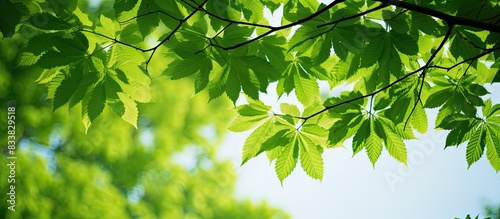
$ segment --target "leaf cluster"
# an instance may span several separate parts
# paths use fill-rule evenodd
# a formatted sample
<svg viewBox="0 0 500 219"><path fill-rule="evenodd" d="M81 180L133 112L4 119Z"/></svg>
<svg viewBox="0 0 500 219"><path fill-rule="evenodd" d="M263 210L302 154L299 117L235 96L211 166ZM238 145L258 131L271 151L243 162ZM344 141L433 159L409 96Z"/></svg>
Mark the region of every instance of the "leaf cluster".
<svg viewBox="0 0 500 219"><path fill-rule="evenodd" d="M496 171L500 169L498 104L488 99L489 92L484 84L500 82L500 39L498 25L498 2L430 1L417 5L404 1L366 0L338 0L326 5L313 0L295 1L261 0L257 1L157 0L120 0L114 2L111 10L87 16L81 6L71 6L56 15L53 11L32 13L20 23L36 30L19 59L19 65L45 68L37 82L48 85L48 98L53 99L54 110L66 104L71 108L80 103L82 119L87 128L108 106L127 122L136 125L138 114L137 103L151 102L150 87L152 75L166 76L174 80L189 77L194 81L195 93L208 92L210 101L224 95L236 105L243 92L249 99L247 104L235 107L239 115L230 127L231 131L243 131L256 128L248 138L243 148L243 163L263 152L275 163L276 172L281 181L292 172L298 161L311 178L321 179L323 175L323 149L344 145L345 141L352 139L353 155L364 149L374 166L384 148L396 160L406 164L407 156L405 140L415 139L414 130L424 134L429 126L426 108L440 108L435 123L436 128L450 130L445 146L455 146L468 142L466 155L469 166L480 158L485 150L491 164ZM258 98L267 91L270 83L275 83L278 96L294 94L304 109L302 113L292 104L281 105L281 114L276 114ZM332 90L348 84L354 87L338 96L322 97L319 88L320 81L327 82ZM275 12L279 10L284 12L279 25L272 25L263 12ZM154 58L162 62L162 68L148 69ZM38 23L40 17L50 22Z"/></svg>

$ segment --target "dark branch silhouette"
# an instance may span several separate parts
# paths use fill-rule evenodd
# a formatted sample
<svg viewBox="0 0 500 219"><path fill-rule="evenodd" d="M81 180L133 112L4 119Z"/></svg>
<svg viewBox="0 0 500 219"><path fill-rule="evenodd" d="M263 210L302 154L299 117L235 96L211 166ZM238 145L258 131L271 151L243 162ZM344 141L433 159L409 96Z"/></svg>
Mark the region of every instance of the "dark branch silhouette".
<svg viewBox="0 0 500 219"><path fill-rule="evenodd" d="M500 27L493 24L490 24L478 21L451 15L440 12L439 11L424 7L406 2L398 0L372 0L375 1L380 2L387 5L391 5L402 8L417 12L438 18L447 22L452 25L462 25L481 29L486 30L491 32L500 33Z"/></svg>

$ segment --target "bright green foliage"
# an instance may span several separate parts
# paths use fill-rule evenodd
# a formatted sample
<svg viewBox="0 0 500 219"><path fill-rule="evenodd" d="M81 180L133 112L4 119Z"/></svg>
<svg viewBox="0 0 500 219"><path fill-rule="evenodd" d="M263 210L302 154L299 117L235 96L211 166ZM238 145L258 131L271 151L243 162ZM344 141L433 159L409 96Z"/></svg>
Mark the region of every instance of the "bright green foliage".
<svg viewBox="0 0 500 219"><path fill-rule="evenodd" d="M444 118L438 127L449 130L453 130L447 136L446 146L458 145L468 140L466 154L466 158L469 166L480 159L486 150L486 155L492 166L496 171L500 170L500 160L498 155L500 155L500 128L499 124L500 118L500 104L496 104L492 106L491 99L486 100L482 109L483 114L483 118L475 116L474 117L470 117L462 113L451 114Z"/></svg>
<svg viewBox="0 0 500 219"><path fill-rule="evenodd" d="M498 19L498 1L427 1L416 4L411 1L365 0L337 0L327 4L319 4L316 0L295 1L260 0L256 1L202 1L123 0L94 10L91 16L81 2L69 4L57 11L48 4L40 3L43 12L31 8L28 16L20 3L7 4L14 16L12 22L2 28L2 34L7 37L14 27L29 28L35 32L19 55L19 66L37 66L45 69L37 81L48 86L48 98L53 99L53 110L67 105L71 108L79 104L83 123L87 129L108 107L130 124L137 126L138 103L151 102L155 79L161 75L174 79L193 77L194 93L208 93L210 101L225 94L235 105L242 93L248 97L248 104L235 107L239 114L229 129L238 132L255 128L244 144L242 163L264 152L275 165L276 174L281 181L291 173L298 162L310 177L321 179L323 172L321 153L324 149L341 146L352 137L353 155L365 149L373 166L384 151L406 165L407 155L405 140L415 139L414 130L422 134L429 130L427 108L439 108L435 126L449 131L445 146L467 145L466 160L469 166L485 154L496 172L500 166L498 103L485 100L490 93L484 85L500 82L500 31ZM275 83L278 96L294 94L305 109L302 113L292 104L282 105L280 114L259 101L260 95L268 92L269 83ZM321 97L319 87L320 81L328 82L331 89L348 84L353 84L353 90L344 92L339 96ZM284 10L280 26L271 26L263 12L267 10ZM42 26L36 18L42 16L51 21Z"/></svg>
<svg viewBox="0 0 500 219"><path fill-rule="evenodd" d="M10 190L8 180L10 156L5 147L0 158L0 188L2 201L0 205L0 218L12 219L31 218L47 219L58 218L101 218L106 219L147 218L163 218L167 219L190 218L194 219L217 218L225 219L244 218L258 219L265 218L289 218L285 213L265 203L255 203L241 197L234 197L236 174L231 163L216 158L216 145L220 144L228 122L232 115L224 111L232 105L228 101L216 100L207 105L209 97L205 92L192 98L192 80L174 82L163 79L157 79L150 94L159 100L156 104L143 104L132 110L128 105L136 107L136 102L123 92L116 93L121 102L107 102L101 117L94 119L86 134L81 122L81 111L74 109L69 111L57 110L53 112L53 101L41 98L47 90L33 82L45 70L38 68L16 68L15 51L9 48L10 40L0 42L1 47L10 49L0 52L0 103L12 105L15 100L16 116L16 198L15 211L10 211L6 195ZM106 99L102 92L113 88L113 84L103 81L85 98ZM89 107L89 116L104 105L103 100L99 106L95 101ZM0 128L0 139L7 139L8 127L3 124ZM62 85L55 89L75 89L79 92L80 87ZM136 122L140 110L137 128L126 123L132 118ZM65 97L66 102L72 100L66 91L56 96ZM7 125L7 116L1 116L0 122ZM60 70L60 77L66 75L66 71ZM2 115L4 115L6 105L2 105ZM257 108L245 112L253 113ZM72 72L71 78L78 73ZM115 116L117 111L121 117Z"/></svg>

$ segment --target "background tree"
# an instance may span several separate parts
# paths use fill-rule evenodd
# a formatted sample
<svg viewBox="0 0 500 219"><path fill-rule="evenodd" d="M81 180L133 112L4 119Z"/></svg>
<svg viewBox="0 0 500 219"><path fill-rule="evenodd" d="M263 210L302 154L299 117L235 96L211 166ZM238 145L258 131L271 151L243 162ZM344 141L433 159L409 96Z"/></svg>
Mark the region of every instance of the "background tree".
<svg viewBox="0 0 500 219"><path fill-rule="evenodd" d="M274 162L278 178L282 181L292 172L298 161L310 177L321 179L323 174L322 151L338 146L352 137L354 155L364 149L374 166L384 147L388 153L401 163L406 163L407 155L404 140L414 139L413 130L423 133L427 131L427 108L440 108L435 123L438 128L449 130L445 147L467 144L466 159L470 166L485 154L494 169L500 170L500 105L484 98L489 92L483 85L500 81L499 66L499 1L435 1L339 0L320 5L316 0L299 1L212 1L190 0L168 1L145 0L141 1L119 1L88 10L74 2L63 5L8 3L6 9L13 22L1 29L5 37L16 31L30 30L34 33L19 57L19 66L35 65L45 69L38 81L48 85L48 97L53 99L53 108L79 106L86 129L107 107L134 126L138 117L136 103L150 102L150 80L162 75L175 79L193 76L195 93L205 90L211 100L225 94L235 105L242 91L248 98L248 104L235 107L240 115L228 129L235 131L244 131L257 127L244 144L243 163L263 152ZM259 101L259 94L267 92L268 84L277 81L277 95L294 93L304 109L284 103L279 112ZM352 87L339 96L321 99L318 81L327 81L331 89L348 84ZM274 12L283 11L280 25L270 25L264 11ZM155 62L162 63L161 67L153 68ZM46 12L38 13L37 5Z"/></svg>

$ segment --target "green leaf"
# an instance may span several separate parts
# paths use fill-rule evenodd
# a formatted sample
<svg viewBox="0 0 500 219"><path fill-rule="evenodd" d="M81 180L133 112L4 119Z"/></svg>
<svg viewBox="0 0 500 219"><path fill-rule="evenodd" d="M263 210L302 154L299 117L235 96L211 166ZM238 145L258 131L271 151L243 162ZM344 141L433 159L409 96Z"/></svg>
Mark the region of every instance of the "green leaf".
<svg viewBox="0 0 500 219"><path fill-rule="evenodd" d="M399 123L399 124L395 126L391 125L391 127L395 127L393 129L396 134L400 137L405 140L409 140L416 139L416 138L412 130L413 129L407 128L406 129L403 123Z"/></svg>
<svg viewBox="0 0 500 219"><path fill-rule="evenodd" d="M498 71L497 72L494 77L492 83L496 82L496 83L500 82L500 70Z"/></svg>
<svg viewBox="0 0 500 219"><path fill-rule="evenodd" d="M231 124L228 128L230 131L237 132L241 132L249 130L255 127L261 123L261 122L270 117L267 115L260 115L256 116L250 116L252 117L244 116L238 116Z"/></svg>
<svg viewBox="0 0 500 219"><path fill-rule="evenodd" d="M475 162L479 160L483 154L485 145L484 138L485 140L485 131L483 127L484 126L478 126L480 127L476 129L472 135L470 140L467 146L466 153L466 159L469 167Z"/></svg>
<svg viewBox="0 0 500 219"><path fill-rule="evenodd" d="M471 44L465 40L460 37L458 33L453 35L455 36L453 37L449 47L450 54L457 59L462 58L466 59L470 57L472 57L478 54L479 52L480 51Z"/></svg>
<svg viewBox="0 0 500 219"><path fill-rule="evenodd" d="M145 37L151 34L159 25L160 17L159 18L159 13L151 13L153 14L149 14L146 16L142 16L137 18L136 21L138 25L138 29L142 36ZM141 8L140 6L139 9L138 14L146 14L151 10L147 8L149 4L141 4ZM170 8L175 8L174 4L170 4Z"/></svg>
<svg viewBox="0 0 500 219"><path fill-rule="evenodd" d="M70 54L59 52L51 51L47 51L49 52L44 53L38 61L37 64L42 67L46 68L50 68L60 66L64 66L69 65L75 62L77 62L83 59L84 57L83 55L75 54Z"/></svg>
<svg viewBox="0 0 500 219"><path fill-rule="evenodd" d="M269 118L270 114L271 107L265 105L260 101L252 101L250 98L249 104L246 104L236 107L239 115L233 122L229 127L229 130L236 132L242 132L251 129L259 124L263 119Z"/></svg>
<svg viewBox="0 0 500 219"><path fill-rule="evenodd" d="M19 55L18 67L19 66L31 66L33 65L38 61L41 56L37 56L30 52L24 52ZM36 81L40 80L40 78L44 78L42 76Z"/></svg>
<svg viewBox="0 0 500 219"><path fill-rule="evenodd" d="M314 59L310 57L304 56L302 56L298 58L297 67L299 71L302 75L307 75L312 76L310 77L314 79L325 80L332 80L332 75L325 69L320 65L322 62L318 63L314 63ZM330 56L328 53L325 60L329 58Z"/></svg>
<svg viewBox="0 0 500 219"><path fill-rule="evenodd" d="M411 123L412 127L416 129L419 133L424 134L427 130L428 126L427 121L427 116L424 108L419 104L416 107L414 112L412 116L411 117Z"/></svg>
<svg viewBox="0 0 500 219"><path fill-rule="evenodd" d="M281 76L276 68L264 59L254 56L246 56L239 59L238 64L242 65L247 68L252 70L250 76L258 78L258 82L253 82L259 89L260 91L266 93L269 82L273 81L277 81ZM253 77L252 80L256 80Z"/></svg>
<svg viewBox="0 0 500 219"><path fill-rule="evenodd" d="M99 33L113 38L117 36L117 30L120 30L118 22L113 22L113 20L112 19L105 16L106 15L101 14L99 20L100 25L98 26L96 26L95 31Z"/></svg>
<svg viewBox="0 0 500 219"><path fill-rule="evenodd" d="M294 87L294 82L293 77L284 77L279 80L277 86L276 91L278 95L279 96L280 96L285 93L289 94L293 89Z"/></svg>
<svg viewBox="0 0 500 219"><path fill-rule="evenodd" d="M83 64L82 66L78 66L73 69L69 70L74 72L78 71L81 71L83 75L82 79L78 85L76 90L74 94L71 98L69 102L69 107L70 109L83 100L86 96L90 96L93 85L99 81L98 75L93 72L89 72L89 68L87 64Z"/></svg>
<svg viewBox="0 0 500 219"><path fill-rule="evenodd" d="M307 0L305 1L290 1L285 4L284 5L283 14L283 18L290 22L294 22L298 20L308 16L318 9L318 2L316 1Z"/></svg>
<svg viewBox="0 0 500 219"><path fill-rule="evenodd" d="M40 29L47 30L65 30L74 27L73 25L51 14L46 12L41 12L43 13L37 13L32 15L29 20L32 25Z"/></svg>
<svg viewBox="0 0 500 219"><path fill-rule="evenodd" d="M364 45L361 45L362 42L357 41L361 41L356 34L357 33L351 30L354 29L361 31L363 31L366 29L364 27L356 26L352 26L342 27L338 27L334 28L332 32L326 36L325 40L323 44L331 43L331 45L334 49L336 55L343 60L347 60L349 52L357 53Z"/></svg>
<svg viewBox="0 0 500 219"><path fill-rule="evenodd" d="M258 154L261 150L262 144L270 137L280 130L275 130L274 119L269 119L259 127L252 132L246 140L243 147L242 156L242 165L248 161L250 159L258 155Z"/></svg>
<svg viewBox="0 0 500 219"><path fill-rule="evenodd" d="M290 140L288 136L289 134L294 132L294 130L286 129L281 129L274 134L268 139L263 143L259 151L256 156L265 151L266 153L274 151L279 151L278 147L282 147L286 145ZM275 159L277 156L276 154L276 157L270 157L270 162Z"/></svg>
<svg viewBox="0 0 500 219"><path fill-rule="evenodd" d="M283 183L283 180L288 176L289 176L296 166L298 158L299 152L299 141L297 140L297 136L296 134L290 142L286 145L282 147L279 147L280 149L275 165L275 171L281 183Z"/></svg>
<svg viewBox="0 0 500 219"><path fill-rule="evenodd" d="M195 93L199 93L200 92L207 87L209 80L209 75L211 71L209 70L212 68L204 68L200 70L200 71L197 75L195 81Z"/></svg>
<svg viewBox="0 0 500 219"><path fill-rule="evenodd" d="M273 160L277 159L283 147L290 141L288 140L282 140L287 142L284 143L284 145L276 145L278 146L274 148L266 151L266 155L270 163L271 164ZM271 138L267 140L269 141L274 138Z"/></svg>
<svg viewBox="0 0 500 219"><path fill-rule="evenodd" d="M281 112L287 115L285 119L289 119L290 123L295 124L297 123L298 119L293 117L298 117L300 116L300 112L297 106L292 104L284 103L282 103L280 104Z"/></svg>
<svg viewBox="0 0 500 219"><path fill-rule="evenodd" d="M418 51L418 46L419 46L416 40L410 35L406 34L402 34L395 31L391 31L390 33L391 37L391 41L399 52L403 53L406 55L417 55Z"/></svg>
<svg viewBox="0 0 500 219"><path fill-rule="evenodd" d="M114 3L113 7L116 13L119 13L128 11L132 10L137 3L141 1L133 0L116 0Z"/></svg>
<svg viewBox="0 0 500 219"><path fill-rule="evenodd" d="M411 12L411 14L412 18L410 19L413 25L413 28L421 31L425 33L426 34L431 35L436 37L440 36L442 31L440 31L441 27L441 25L431 16L416 12Z"/></svg>
<svg viewBox="0 0 500 219"><path fill-rule="evenodd" d="M43 54L37 62L38 65L45 68L52 68L58 66L62 66L69 65L73 63L77 64L87 58L87 54L88 42L87 38L81 33L76 33L72 35L72 38L64 38L57 36L53 36L47 33L46 37L41 37L33 38L29 43L38 43L46 45L48 43L52 43L54 44L44 48L46 50L52 50L54 45L58 51L48 51ZM42 42L47 37L52 37L49 42Z"/></svg>
<svg viewBox="0 0 500 219"><path fill-rule="evenodd" d="M387 58L389 57L384 57L384 50L391 49L387 47L386 46L384 30L373 32L377 34L370 38L369 44L366 47L363 51L361 62L361 66L359 67L369 67L375 64L379 59L383 58Z"/></svg>
<svg viewBox="0 0 500 219"><path fill-rule="evenodd" d="M405 96L401 96L403 97L398 98L391 106L389 109L384 112L384 116L385 116L395 123L400 123L406 119L407 119L407 115L409 114L410 108L409 106L411 106L413 101L412 99Z"/></svg>
<svg viewBox="0 0 500 219"><path fill-rule="evenodd" d="M402 139L394 132L390 129L390 127L385 126L384 129L387 137L388 138L384 139L385 145L385 146L390 155L396 159L397 160L407 165L407 151L404 143Z"/></svg>
<svg viewBox="0 0 500 219"><path fill-rule="evenodd" d="M323 151L323 148L313 143L312 140L305 136L298 134L298 143L300 150L300 162L302 167L306 173L306 174L315 179L322 180L323 176L324 168L322 155Z"/></svg>
<svg viewBox="0 0 500 219"><path fill-rule="evenodd" d="M472 118L470 118L463 114L459 114L457 113L448 116L444 118L440 124L436 127L442 128L448 130L450 130L462 127L465 125L467 125L471 122Z"/></svg>
<svg viewBox="0 0 500 219"><path fill-rule="evenodd" d="M197 73L201 70L206 71L210 71L212 68L212 63L210 59L206 54L202 53L198 53L198 54L188 57L181 61L176 65L172 71L172 75L171 75L174 80L190 76Z"/></svg>
<svg viewBox="0 0 500 219"><path fill-rule="evenodd" d="M391 28L391 30L395 30L397 33L406 34L409 30L409 20L410 20L407 14L405 13L401 13L401 14L391 11L387 10L383 10L382 13L385 22L387 22Z"/></svg>
<svg viewBox="0 0 500 219"><path fill-rule="evenodd" d="M55 77L59 75L60 71L64 68L58 67L54 67L56 68L44 69L43 71L39 77L35 82L39 83L40 84L46 84L52 81Z"/></svg>
<svg viewBox="0 0 500 219"><path fill-rule="evenodd" d="M292 75L293 77L295 88L297 98L304 106L308 106L313 103L318 96L319 98L319 89L317 81L309 76L309 75L303 73L299 73L300 71L296 68L300 68L296 65L295 68L296 72Z"/></svg>
<svg viewBox="0 0 500 219"><path fill-rule="evenodd" d="M316 124L313 124L309 123L303 125L301 130L300 131L303 136L308 138L311 142L324 148L328 147L327 143L328 139L328 134L329 134L328 130Z"/></svg>
<svg viewBox="0 0 500 219"><path fill-rule="evenodd" d="M462 143L470 139L472 135L472 134L477 127L475 126L479 123L476 122L474 123L461 123L460 126L453 129L450 132L447 136L445 146L452 146L456 145L457 146Z"/></svg>
<svg viewBox="0 0 500 219"><path fill-rule="evenodd" d="M235 104L237 99L238 99L241 89L240 85L240 81L237 75L234 73L229 72L229 67L225 67L224 70L228 75L227 78L225 88L227 96L231 99L234 104Z"/></svg>
<svg viewBox="0 0 500 219"><path fill-rule="evenodd" d="M93 90L87 107L87 113L91 123L93 121L103 112L105 105L106 99L106 95L103 83L99 83Z"/></svg>
<svg viewBox="0 0 500 219"><path fill-rule="evenodd" d="M427 99L424 106L426 108L435 108L440 106L444 104L452 94L452 88L447 88L445 89L444 89L436 91L431 91L431 94Z"/></svg>
<svg viewBox="0 0 500 219"><path fill-rule="evenodd" d="M285 53L284 55L285 50L284 48L279 45L281 45L285 44L287 38L283 37L273 36L268 36L257 42L258 48L257 46L259 58L260 57L265 59L267 58L272 66L277 69L282 69L286 67L285 64ZM255 65L256 68L259 65ZM273 71L269 69L268 69L268 71Z"/></svg>
<svg viewBox="0 0 500 219"><path fill-rule="evenodd" d="M381 154L382 150L382 140L372 131L371 131L366 139L366 143L365 148L368 156L374 168L376 162Z"/></svg>
<svg viewBox="0 0 500 219"><path fill-rule="evenodd" d="M342 116L340 120L336 121L329 130L329 134L328 141L329 139L329 144L334 145L341 143L355 134L363 120L363 116L357 113L347 113Z"/></svg>
<svg viewBox="0 0 500 219"><path fill-rule="evenodd" d="M353 138L352 147L353 145L353 155L354 155L363 149L367 143L368 142L366 142L371 133L370 119L365 119L357 131ZM370 157L370 153L369 151L369 155ZM368 153L368 148L367 151Z"/></svg>
<svg viewBox="0 0 500 219"><path fill-rule="evenodd" d="M486 155L491 165L495 170L497 173L500 169L500 136L497 134L500 133L500 126L488 124L487 126L486 137Z"/></svg>
<svg viewBox="0 0 500 219"><path fill-rule="evenodd" d="M76 91L80 82L82 79L82 71L75 70L70 75L62 76L65 77L57 88L54 97L53 107L53 111L54 111L65 104L68 103L71 98Z"/></svg>
<svg viewBox="0 0 500 219"><path fill-rule="evenodd" d="M0 7L0 30L4 37L11 37L15 32L16 27L19 23L20 22L23 15L27 15L30 12L28 8L24 3L20 2L12 2L8 0L2 2L2 7Z"/></svg>
<svg viewBox="0 0 500 219"><path fill-rule="evenodd" d="M484 103L484 107L483 105L482 110L483 116L488 117L489 113L491 110L492 104L491 99L487 99Z"/></svg>
<svg viewBox="0 0 500 219"><path fill-rule="evenodd" d="M130 89L124 89L127 94L129 94L132 99L138 102L143 103L147 103L151 101L151 89L148 84L141 83L136 81L132 81L130 84Z"/></svg>
<svg viewBox="0 0 500 219"><path fill-rule="evenodd" d="M116 113L125 121L132 125L137 129L137 122L139 113L136 102L132 100L129 96L119 91L118 95L120 102L123 106L123 111L121 112L114 112Z"/></svg>
<svg viewBox="0 0 500 219"><path fill-rule="evenodd" d="M248 71L248 68L246 68L240 65L232 64L232 66L230 74L235 74L240 81L241 87L245 94L252 98L256 100L259 99L259 83L258 79L253 72Z"/></svg>
<svg viewBox="0 0 500 219"><path fill-rule="evenodd" d="M144 40L143 38L137 30L139 28L137 24L133 23L128 25L121 31L120 36L120 40L126 43L133 44L138 44Z"/></svg>
<svg viewBox="0 0 500 219"><path fill-rule="evenodd" d="M372 126L373 130L380 139L386 139L386 135L385 133L384 126L381 121L385 118L380 118L374 119L373 118L373 122ZM384 121L384 123L389 123L386 121Z"/></svg>

